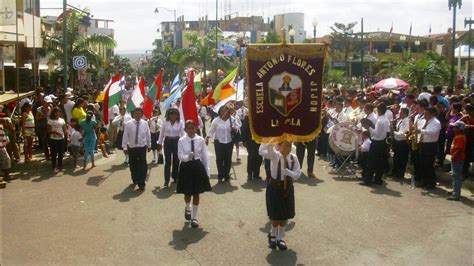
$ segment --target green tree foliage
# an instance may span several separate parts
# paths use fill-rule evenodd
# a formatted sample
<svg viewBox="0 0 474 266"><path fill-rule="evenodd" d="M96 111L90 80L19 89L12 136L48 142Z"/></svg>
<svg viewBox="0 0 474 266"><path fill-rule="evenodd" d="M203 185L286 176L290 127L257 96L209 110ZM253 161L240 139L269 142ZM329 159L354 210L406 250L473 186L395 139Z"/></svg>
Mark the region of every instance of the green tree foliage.
<svg viewBox="0 0 474 266"><path fill-rule="evenodd" d="M268 32L264 39L263 38L262 43L281 43L281 39L277 32L271 31L269 32Z"/></svg>
<svg viewBox="0 0 474 266"><path fill-rule="evenodd" d="M143 70L143 74L146 80L153 80L162 67L166 74L172 78L177 70L175 66L177 62L173 59L177 53L179 49L173 48L169 43L165 43L162 50L154 50L152 57L148 63Z"/></svg>
<svg viewBox="0 0 474 266"><path fill-rule="evenodd" d="M89 69L93 72L102 67L106 67L106 49L111 49L116 47L116 43L113 38L105 35L95 34L88 36L83 32L85 28L81 20L86 16L83 13L72 11L67 13L67 44L66 49L68 57L68 70L69 84L73 87L74 78L73 80L74 70L72 66L72 58L75 56L84 56L88 59ZM56 22L54 34L44 33L45 49L46 53L51 63L57 63L62 62L64 53L63 46L63 33L62 35L63 24L62 20Z"/></svg>

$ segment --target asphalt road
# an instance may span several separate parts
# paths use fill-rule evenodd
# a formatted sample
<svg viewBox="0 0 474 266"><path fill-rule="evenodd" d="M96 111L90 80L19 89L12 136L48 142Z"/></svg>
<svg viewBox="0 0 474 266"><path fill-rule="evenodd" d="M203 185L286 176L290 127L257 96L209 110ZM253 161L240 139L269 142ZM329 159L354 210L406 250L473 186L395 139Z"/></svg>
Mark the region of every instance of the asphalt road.
<svg viewBox="0 0 474 266"><path fill-rule="evenodd" d="M163 165L151 165L146 190L141 192L129 188L130 180L129 169L122 165L123 155L119 153L108 159L99 160L95 169L85 171L78 169L72 171L68 160L64 174L53 175L47 163L39 164L31 170L21 168L17 178L9 183L6 189L0 190L1 219L1 263L7 265L32 264L158 264L162 265L269 264L293 265L298 264L317 265L473 265L473 240L472 191L464 190L462 202L445 201L445 187L429 192L419 189L411 189L409 184L403 184L387 179L384 186L371 188L360 186L354 178L341 179L327 173L325 161L316 159L316 179L303 177L295 184L296 198L296 217L289 224L286 238L289 250L285 252L268 249L266 235L269 229L265 206L265 183L261 181L246 182L246 152L242 152L243 163L234 167L237 179L221 185L213 175L211 182L214 191L202 195L199 213L200 228L194 230L184 220L184 202L182 196L174 194L174 187L163 189ZM211 153L211 173L216 173L213 151Z"/></svg>

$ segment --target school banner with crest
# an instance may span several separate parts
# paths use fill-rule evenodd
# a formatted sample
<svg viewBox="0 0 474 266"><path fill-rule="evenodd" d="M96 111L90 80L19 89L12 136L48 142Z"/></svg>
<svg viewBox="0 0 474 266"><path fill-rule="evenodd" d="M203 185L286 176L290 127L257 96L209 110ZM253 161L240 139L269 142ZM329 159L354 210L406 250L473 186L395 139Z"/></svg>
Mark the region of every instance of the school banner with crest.
<svg viewBox="0 0 474 266"><path fill-rule="evenodd" d="M252 135L255 141L261 143L276 143L286 140L304 142L313 140L320 133L321 125L323 74L324 64L328 47L324 44L275 45L249 45L246 52L247 74L247 89L250 125Z"/></svg>

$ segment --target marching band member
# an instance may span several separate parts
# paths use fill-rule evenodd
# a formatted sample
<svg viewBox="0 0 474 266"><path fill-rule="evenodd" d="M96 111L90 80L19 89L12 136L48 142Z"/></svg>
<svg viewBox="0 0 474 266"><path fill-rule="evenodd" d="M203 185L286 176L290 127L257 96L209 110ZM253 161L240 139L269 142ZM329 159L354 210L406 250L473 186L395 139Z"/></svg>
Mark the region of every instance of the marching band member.
<svg viewBox="0 0 474 266"><path fill-rule="evenodd" d="M337 100L335 103L335 108L333 116L329 118L329 122L331 125L328 130L329 135L330 134L335 125L342 122L346 122L348 119L346 115L343 111L343 105L342 101ZM329 153L331 162L330 166L337 169L340 164L339 160L338 160L336 155L332 149L329 149Z"/></svg>
<svg viewBox="0 0 474 266"><path fill-rule="evenodd" d="M296 142L296 152L298 160L301 166L303 164L305 153L306 148L308 152L307 161L307 176L310 177L314 178L316 177L313 172L315 156L317 141L316 136L314 139L308 142Z"/></svg>
<svg viewBox="0 0 474 266"><path fill-rule="evenodd" d="M362 169L361 176L362 174L362 179L365 179L368 172L369 162L369 154L371 142L370 138L370 134L368 131L364 131L360 134L362 134L362 143L360 146L359 165L360 165Z"/></svg>
<svg viewBox="0 0 474 266"><path fill-rule="evenodd" d="M392 172L395 178L399 179L403 179L407 164L409 155L409 150L410 148L408 143L406 140L406 135L409 130L409 117L408 119L409 112L409 108L401 108L399 112L399 119L395 125L394 132L394 139L393 150L394 154L393 159L393 167Z"/></svg>
<svg viewBox="0 0 474 266"><path fill-rule="evenodd" d="M238 131L238 125L231 116L229 108L226 106L221 106L218 112L219 116L214 119L212 123L206 139L206 144L208 144L209 139L212 138L214 139L214 143L216 158L216 162L218 170L218 178L219 182L224 181L222 180L229 181L230 179L230 173L232 157L233 148L234 144L232 140L232 131Z"/></svg>
<svg viewBox="0 0 474 266"><path fill-rule="evenodd" d="M146 152L151 150L151 137L149 128L147 122L142 119L143 115L143 110L140 108L135 108L132 113L134 119L127 122L124 126L124 130L122 142L122 147L125 153L129 155L129 161L132 181L134 186L139 185L139 190L143 191L145 188L145 183L147 172Z"/></svg>
<svg viewBox="0 0 474 266"><path fill-rule="evenodd" d="M386 111L386 104L380 103L377 107L377 112L378 116L377 121L374 128L368 128L371 138L370 152L369 171L361 185L370 186L372 185L372 183L379 185L383 184L382 178L385 168L385 161L387 160L388 152L388 146L385 140L390 129L389 121L387 119L384 115Z"/></svg>
<svg viewBox="0 0 474 266"><path fill-rule="evenodd" d="M186 135L180 138L178 144L178 155L180 162L177 187L176 193L180 194L184 194L185 208L185 218L187 221L191 221L191 226L195 228L199 227L197 218L200 194L211 190L209 179L209 162L207 146L203 138L196 134L197 128L192 120L185 121L185 129ZM192 208L191 205L191 196L192 198Z"/></svg>
<svg viewBox="0 0 474 266"><path fill-rule="evenodd" d="M350 98L345 98L344 103L344 110L343 110L347 117L348 116L354 111L354 110L352 106L352 99Z"/></svg>
<svg viewBox="0 0 474 266"><path fill-rule="evenodd" d="M126 112L126 108L122 105L119 109L119 115L115 116L114 120L111 122L114 124L118 131L116 139L116 145L118 149L123 150L122 147L122 142L124 130L124 126L128 121L132 120L132 117L127 113ZM129 156L126 152L125 155L125 159L124 164L128 164L129 162Z"/></svg>
<svg viewBox="0 0 474 266"><path fill-rule="evenodd" d="M431 189L435 188L436 184L436 178L434 170L434 165L435 157L437 153L437 143L439 136L441 126L440 122L436 119L436 115L437 111L435 107L427 107L424 113L424 123L421 123L419 138L418 140L420 144L420 161L422 169L421 173L422 177L422 183L418 185L427 189Z"/></svg>
<svg viewBox="0 0 474 266"><path fill-rule="evenodd" d="M419 129L424 121L424 114L425 108L429 107L428 106L428 102L425 100L419 100L421 101L417 101L416 107L414 115L413 123L411 126L411 132L415 132L414 131ZM410 151L411 153L410 159L414 167L413 179L415 182L415 184L421 182L421 174L422 170L420 160L419 150L413 150L412 146Z"/></svg>
<svg viewBox="0 0 474 266"><path fill-rule="evenodd" d="M160 113L160 109L156 108L153 111L152 116L148 122L149 128L150 128L151 138L151 149L153 154L153 158L152 163L157 163L158 161L157 153L158 147L158 140L159 138L162 121L159 117Z"/></svg>
<svg viewBox="0 0 474 266"><path fill-rule="evenodd" d="M267 213L271 221L272 226L269 235L269 247L274 250L277 246L281 250L287 250L287 246L284 240L285 234L285 229L288 219L294 218L295 214L295 202L293 181L298 179L301 175L301 171L299 163L295 155L291 153L292 143L288 141L284 141L277 146L263 143L259 149L260 155L271 161L271 178L267 184L266 201Z"/></svg>
<svg viewBox="0 0 474 266"><path fill-rule="evenodd" d="M366 118L368 119L375 125L377 121L377 117L373 111L374 109L374 105L369 103L365 105L364 110L364 116L361 118ZM361 125L359 121L358 127L364 130Z"/></svg>
<svg viewBox="0 0 474 266"><path fill-rule="evenodd" d="M178 109L174 108L167 109L165 116L165 120L162 124L160 129L160 133L158 143L158 151L164 150L165 160L164 175L165 181L164 186L168 188L171 175L174 184L178 177L179 158L178 157L178 144L179 138L184 135L184 123L180 119L180 115ZM171 169L171 164L172 166L172 172Z"/></svg>

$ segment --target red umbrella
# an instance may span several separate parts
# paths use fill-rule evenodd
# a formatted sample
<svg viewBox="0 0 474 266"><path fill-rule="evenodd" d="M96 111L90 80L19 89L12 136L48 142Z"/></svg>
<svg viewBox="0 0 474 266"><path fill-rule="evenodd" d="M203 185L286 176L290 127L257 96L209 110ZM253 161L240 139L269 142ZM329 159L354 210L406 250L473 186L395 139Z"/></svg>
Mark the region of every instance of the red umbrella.
<svg viewBox="0 0 474 266"><path fill-rule="evenodd" d="M406 82L402 80L394 78L390 78L379 81L376 85L375 83L374 87L377 89L393 89L408 88L410 85Z"/></svg>

